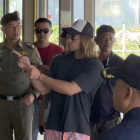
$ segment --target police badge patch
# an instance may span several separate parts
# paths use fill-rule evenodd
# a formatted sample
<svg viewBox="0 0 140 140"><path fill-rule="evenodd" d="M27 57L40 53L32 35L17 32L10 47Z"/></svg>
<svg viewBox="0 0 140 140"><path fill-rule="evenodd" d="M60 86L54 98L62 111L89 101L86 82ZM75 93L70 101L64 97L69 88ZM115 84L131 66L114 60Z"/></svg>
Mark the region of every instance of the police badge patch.
<svg viewBox="0 0 140 140"><path fill-rule="evenodd" d="M20 54L24 56L24 55L28 55L28 53L24 51L19 51Z"/></svg>

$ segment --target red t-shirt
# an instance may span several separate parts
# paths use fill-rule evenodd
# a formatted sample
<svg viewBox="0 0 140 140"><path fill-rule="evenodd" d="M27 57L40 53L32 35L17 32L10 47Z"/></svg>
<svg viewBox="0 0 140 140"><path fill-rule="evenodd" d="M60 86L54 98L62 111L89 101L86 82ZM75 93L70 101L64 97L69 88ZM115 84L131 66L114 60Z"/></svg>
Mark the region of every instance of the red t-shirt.
<svg viewBox="0 0 140 140"><path fill-rule="evenodd" d="M35 42L34 44L37 48L41 58L43 63L43 65L47 65L50 66L51 61L54 55L55 56L57 54L62 54L64 52L64 48L62 48L62 47L57 45L53 43L50 43L50 45L44 48L38 48L39 47L35 45L38 43ZM39 96L38 98L39 100L42 99L42 96Z"/></svg>

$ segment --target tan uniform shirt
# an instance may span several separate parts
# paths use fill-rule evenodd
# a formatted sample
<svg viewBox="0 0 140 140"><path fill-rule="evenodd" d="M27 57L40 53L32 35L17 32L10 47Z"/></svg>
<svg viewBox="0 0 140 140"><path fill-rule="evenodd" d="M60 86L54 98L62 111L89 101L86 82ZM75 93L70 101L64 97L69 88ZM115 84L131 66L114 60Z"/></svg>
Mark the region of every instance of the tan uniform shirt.
<svg viewBox="0 0 140 140"><path fill-rule="evenodd" d="M34 89L31 91L32 88L31 83L29 79L26 75L25 71L19 68L17 64L18 60L18 56L11 51L13 50L15 50L19 52L23 55L27 56L30 60L30 61L35 63L38 64L42 64L42 62L39 54L36 47L30 43L23 42L20 40L19 39L18 45L14 48L11 50L6 46L6 41L1 43L0 46L0 84L0 95L9 96L13 96L20 95L24 93L31 92L35 94L37 98L37 96L40 94Z"/></svg>

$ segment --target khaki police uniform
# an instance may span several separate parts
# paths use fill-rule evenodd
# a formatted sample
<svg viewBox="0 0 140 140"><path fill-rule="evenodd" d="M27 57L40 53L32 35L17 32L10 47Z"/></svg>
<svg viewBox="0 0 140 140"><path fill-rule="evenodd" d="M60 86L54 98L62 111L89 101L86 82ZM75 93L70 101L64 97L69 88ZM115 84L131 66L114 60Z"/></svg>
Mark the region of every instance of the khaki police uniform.
<svg viewBox="0 0 140 140"><path fill-rule="evenodd" d="M39 94L35 89L33 91L32 88L31 83L24 70L20 69L17 64L18 60L18 56L12 52L13 51L9 49L6 44L6 40L2 43L0 43L0 139L3 140L13 140L12 136L14 128L14 131L16 140L32 140L32 130L33 108L33 104L29 105L22 104L20 103L21 99L25 97L28 93L33 93L37 98ZM38 64L42 64L42 62L39 54L36 47L32 44L23 42L19 40L18 45L12 50L15 50L26 56L30 59L30 61Z"/></svg>

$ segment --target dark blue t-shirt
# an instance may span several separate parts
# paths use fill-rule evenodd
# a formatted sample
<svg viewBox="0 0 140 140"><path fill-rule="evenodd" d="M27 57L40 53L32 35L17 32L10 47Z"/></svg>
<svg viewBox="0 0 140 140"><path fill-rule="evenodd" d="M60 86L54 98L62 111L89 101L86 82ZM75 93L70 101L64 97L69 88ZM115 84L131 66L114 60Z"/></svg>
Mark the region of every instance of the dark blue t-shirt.
<svg viewBox="0 0 140 140"><path fill-rule="evenodd" d="M89 119L90 113L90 108L95 94L102 81L100 74L103 67L102 63L96 58L82 59L75 59L73 54L69 54L71 55L62 55L55 58L50 69L50 76L53 78L70 82L74 80L83 91L79 93L72 96L64 95L54 91L51 92L52 97L51 98L51 105L48 119L46 128L49 129L65 132L75 132L90 135Z"/></svg>
<svg viewBox="0 0 140 140"><path fill-rule="evenodd" d="M137 108L133 109L127 113L124 117L124 118L121 123L117 125L117 126L110 129L102 133L100 137L96 140L140 140L140 108Z"/></svg>
<svg viewBox="0 0 140 140"><path fill-rule="evenodd" d="M104 125L105 122L111 120L120 116L120 113L114 109L113 104L113 89L115 85L115 80L111 80L109 81L105 81L100 85L99 89L98 89L93 102L91 109L91 113L90 120L91 124L100 123L102 123ZM106 60L102 62L105 68L110 67L118 67L123 61L124 60L112 52L109 58L109 59ZM102 129L104 129L103 127ZM101 129L100 131L102 131Z"/></svg>

